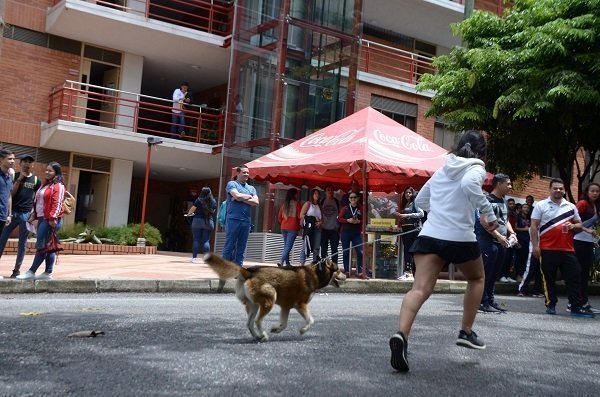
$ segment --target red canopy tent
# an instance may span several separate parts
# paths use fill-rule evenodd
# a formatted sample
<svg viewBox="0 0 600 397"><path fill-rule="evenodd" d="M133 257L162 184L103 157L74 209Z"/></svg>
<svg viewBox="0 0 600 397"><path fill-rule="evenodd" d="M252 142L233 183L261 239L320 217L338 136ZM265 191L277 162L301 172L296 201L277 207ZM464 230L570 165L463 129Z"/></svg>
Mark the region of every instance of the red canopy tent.
<svg viewBox="0 0 600 397"><path fill-rule="evenodd" d="M447 151L372 108L368 107L289 145L261 157L247 164L250 170L251 177L259 181L280 182L297 186L321 186L330 183L338 187L346 187L353 178L368 191L398 191L399 187L408 185L421 186L439 168L443 165Z"/></svg>

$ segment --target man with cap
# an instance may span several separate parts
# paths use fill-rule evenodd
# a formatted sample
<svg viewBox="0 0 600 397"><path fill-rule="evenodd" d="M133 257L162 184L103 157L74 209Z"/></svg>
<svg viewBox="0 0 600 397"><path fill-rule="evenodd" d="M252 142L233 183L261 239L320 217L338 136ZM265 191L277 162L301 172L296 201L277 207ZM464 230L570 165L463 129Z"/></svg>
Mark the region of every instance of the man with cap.
<svg viewBox="0 0 600 397"><path fill-rule="evenodd" d="M12 196L12 220L9 224L5 226L0 235L0 257L3 253L8 239L13 230L19 226L19 234L17 254L15 266L11 276L13 278L20 274L19 270L25 255L27 239L29 233L26 222L28 221L33 205L36 192L42 184L40 179L33 175L31 170L34 159L31 155L24 155L20 157L20 172L14 173L14 180L11 192Z"/></svg>

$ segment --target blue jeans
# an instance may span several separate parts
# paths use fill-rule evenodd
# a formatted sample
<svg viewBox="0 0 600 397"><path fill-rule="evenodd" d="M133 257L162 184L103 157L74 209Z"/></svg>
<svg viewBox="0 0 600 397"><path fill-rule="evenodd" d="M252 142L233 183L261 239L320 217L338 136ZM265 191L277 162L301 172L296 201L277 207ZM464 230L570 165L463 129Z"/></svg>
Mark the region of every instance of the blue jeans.
<svg viewBox="0 0 600 397"><path fill-rule="evenodd" d="M343 263L345 273L350 273L349 252L350 244L351 242L356 252L357 258L356 262L357 266L357 274L362 273L362 259L363 253L361 232L341 232L341 238L343 253Z"/></svg>
<svg viewBox="0 0 600 397"><path fill-rule="evenodd" d="M207 220L203 218L197 218L195 217L192 222L192 233L193 237L192 256L194 258L196 258L198 253L204 254L210 251L210 237L211 233L214 228L214 224L212 220Z"/></svg>
<svg viewBox="0 0 600 397"><path fill-rule="evenodd" d="M25 256L27 239L29 233L26 226L26 223L29 217L29 212L14 212L11 222L8 226L5 226L0 235L0 256L4 251L8 239L11 233L15 228L19 227L19 233L17 255L14 270L18 271L19 270Z"/></svg>
<svg viewBox="0 0 600 397"><path fill-rule="evenodd" d="M284 246L280 261L281 264L291 265L290 260L290 253L293 247L296 237L298 233L297 231L281 230L284 242Z"/></svg>
<svg viewBox="0 0 600 397"><path fill-rule="evenodd" d="M224 259L234 262L241 266L245 257L245 252L250 232L251 225L250 221L243 221L235 219L227 218L226 222L225 239L222 255Z"/></svg>
<svg viewBox="0 0 600 397"><path fill-rule="evenodd" d="M319 228L315 228L314 233L314 247L312 247L312 261L317 262L320 258L321 233L321 231ZM303 266L306 261L306 242L303 236L303 242L300 254L300 262Z"/></svg>
<svg viewBox="0 0 600 397"><path fill-rule="evenodd" d="M184 113L182 112L180 113L172 113L172 122L170 132L173 135L177 135L183 133L185 130L185 120Z"/></svg>
<svg viewBox="0 0 600 397"><path fill-rule="evenodd" d="M41 264L45 261L45 273L52 273L54 264L56 259L56 253L50 253L42 252L46 247L47 242L50 236L51 229L48 220L39 218L38 222L36 243L35 245L37 250L32 264L29 270L34 273L35 273ZM58 232L62 226L62 219L58 219L54 232Z"/></svg>

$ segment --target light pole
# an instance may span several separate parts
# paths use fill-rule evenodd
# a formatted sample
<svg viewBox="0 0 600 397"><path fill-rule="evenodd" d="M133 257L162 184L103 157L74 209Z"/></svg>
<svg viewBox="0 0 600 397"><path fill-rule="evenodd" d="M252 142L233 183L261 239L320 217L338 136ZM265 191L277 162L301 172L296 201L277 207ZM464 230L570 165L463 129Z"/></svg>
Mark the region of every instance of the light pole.
<svg viewBox="0 0 600 397"><path fill-rule="evenodd" d="M151 154L151 150L153 145L163 144L162 138L156 137L147 137L147 152L145 174L144 188L143 192L142 209L140 227L139 231L139 235L137 243L138 246L145 246L144 229L146 213L147 192L148 188L150 166Z"/></svg>

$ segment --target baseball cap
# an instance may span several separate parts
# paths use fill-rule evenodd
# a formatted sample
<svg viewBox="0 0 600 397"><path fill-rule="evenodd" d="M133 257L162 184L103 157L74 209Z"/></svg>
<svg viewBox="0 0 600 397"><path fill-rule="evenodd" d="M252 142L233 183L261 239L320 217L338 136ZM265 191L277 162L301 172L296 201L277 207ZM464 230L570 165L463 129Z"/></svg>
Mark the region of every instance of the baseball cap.
<svg viewBox="0 0 600 397"><path fill-rule="evenodd" d="M20 160L28 160L33 162L35 160L34 157L28 154L25 154L20 157Z"/></svg>

